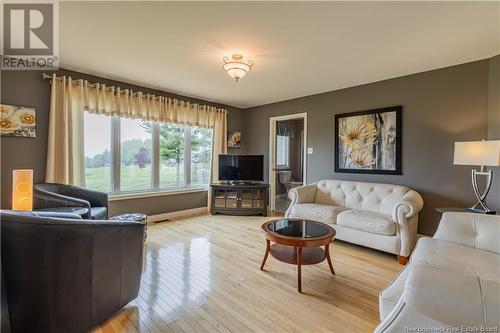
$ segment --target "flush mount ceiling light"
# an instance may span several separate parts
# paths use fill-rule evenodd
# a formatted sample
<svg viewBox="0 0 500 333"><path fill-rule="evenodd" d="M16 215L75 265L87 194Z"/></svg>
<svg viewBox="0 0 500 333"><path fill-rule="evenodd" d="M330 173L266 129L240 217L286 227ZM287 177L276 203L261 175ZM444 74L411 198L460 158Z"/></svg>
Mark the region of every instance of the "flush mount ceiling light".
<svg viewBox="0 0 500 333"><path fill-rule="evenodd" d="M230 60L226 55L223 59L224 63L223 68L227 73L230 76L236 80L236 83L240 78L244 77L254 64L253 60L249 60L245 63L241 54L233 54Z"/></svg>

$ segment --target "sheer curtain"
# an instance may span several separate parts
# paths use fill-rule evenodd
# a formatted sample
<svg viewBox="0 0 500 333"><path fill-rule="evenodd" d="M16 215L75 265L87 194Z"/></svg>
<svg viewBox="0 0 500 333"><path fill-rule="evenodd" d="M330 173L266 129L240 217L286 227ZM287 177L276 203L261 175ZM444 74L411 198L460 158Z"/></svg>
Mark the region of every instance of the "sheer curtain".
<svg viewBox="0 0 500 333"><path fill-rule="evenodd" d="M215 182L218 178L218 155L227 153L227 110L205 105L200 105L166 97L153 95L98 83L90 83L85 80L72 80L70 76L57 77L54 73L51 78L52 83L47 161L46 181L84 186L83 116L83 112L87 111L92 113L170 123L209 128L213 128L211 175L210 180Z"/></svg>

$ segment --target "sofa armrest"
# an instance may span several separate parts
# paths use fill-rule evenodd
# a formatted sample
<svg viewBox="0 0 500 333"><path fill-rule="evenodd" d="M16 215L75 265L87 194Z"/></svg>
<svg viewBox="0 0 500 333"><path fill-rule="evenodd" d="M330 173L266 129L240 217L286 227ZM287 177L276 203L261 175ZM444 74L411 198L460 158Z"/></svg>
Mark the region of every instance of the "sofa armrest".
<svg viewBox="0 0 500 333"><path fill-rule="evenodd" d="M437 230L433 238L451 242L475 248L500 254L500 216L493 215L479 214L460 212L445 212L442 216Z"/></svg>
<svg viewBox="0 0 500 333"><path fill-rule="evenodd" d="M406 304L417 312L448 325L456 327L460 326L475 327L486 326L490 327L494 326L498 327L500 320L498 316L500 312L500 282L482 279L477 276L458 274L454 271L425 264L414 264L409 271L402 296Z"/></svg>
<svg viewBox="0 0 500 333"><path fill-rule="evenodd" d="M315 182L313 184L292 188L288 193L288 195L291 200L291 202L285 214L285 218L289 216L294 205L302 203L313 203L315 199L317 186Z"/></svg>
<svg viewBox="0 0 500 333"><path fill-rule="evenodd" d="M108 208L108 194L104 192L92 190L84 188L73 186L68 186L65 194L74 197L82 199L88 201L92 207L104 207Z"/></svg>
<svg viewBox="0 0 500 333"><path fill-rule="evenodd" d="M82 218L81 216L77 214L60 212L40 211L18 211L0 210L0 215L5 213L10 214L14 214L22 216L35 217L55 218L64 219L74 219L81 220Z"/></svg>
<svg viewBox="0 0 500 333"><path fill-rule="evenodd" d="M41 189L35 188L34 195L35 193L35 199L37 203L43 202L43 207L35 207L38 208L63 207L85 207L89 209L88 216L84 216L84 218L90 218L90 203L89 201L69 196L51 192Z"/></svg>
<svg viewBox="0 0 500 333"><path fill-rule="evenodd" d="M313 203L315 198L316 192L316 188L317 188L316 184L309 184L311 185L299 186L301 187L296 187L290 190L288 194L290 199L292 200L292 205L294 204L307 203Z"/></svg>
<svg viewBox="0 0 500 333"><path fill-rule="evenodd" d="M406 219L412 218L414 216L420 211L422 210L424 203L421 195L417 192L413 190L409 190L398 203L394 207L392 216L394 221L400 222L402 216Z"/></svg>

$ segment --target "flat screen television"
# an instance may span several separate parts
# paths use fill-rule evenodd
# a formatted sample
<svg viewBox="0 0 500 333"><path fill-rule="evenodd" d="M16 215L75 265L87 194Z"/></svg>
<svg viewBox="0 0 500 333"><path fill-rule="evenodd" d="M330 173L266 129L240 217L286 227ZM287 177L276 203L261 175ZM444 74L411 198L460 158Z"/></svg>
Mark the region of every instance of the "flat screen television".
<svg viewBox="0 0 500 333"><path fill-rule="evenodd" d="M219 181L245 182L260 181L264 181L264 169L263 155L227 155L219 154Z"/></svg>

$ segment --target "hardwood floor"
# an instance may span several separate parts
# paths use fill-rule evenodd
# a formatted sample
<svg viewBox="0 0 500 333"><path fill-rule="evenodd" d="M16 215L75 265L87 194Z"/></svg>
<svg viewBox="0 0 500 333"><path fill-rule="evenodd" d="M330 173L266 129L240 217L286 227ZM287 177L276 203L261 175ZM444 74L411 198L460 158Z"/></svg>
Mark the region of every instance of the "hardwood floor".
<svg viewBox="0 0 500 333"><path fill-rule="evenodd" d="M147 256L139 297L106 322L94 330L95 333L130 332L344 332L371 332L378 323L378 293L402 268L394 256L334 240L330 248L336 275L331 274L326 261L316 265L304 267L302 274L302 294L298 293L296 287L296 266L280 262L269 256L264 272L259 269L265 250L265 240L260 228L262 223L273 218L253 217L213 216L205 215L148 225Z"/></svg>

